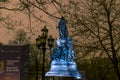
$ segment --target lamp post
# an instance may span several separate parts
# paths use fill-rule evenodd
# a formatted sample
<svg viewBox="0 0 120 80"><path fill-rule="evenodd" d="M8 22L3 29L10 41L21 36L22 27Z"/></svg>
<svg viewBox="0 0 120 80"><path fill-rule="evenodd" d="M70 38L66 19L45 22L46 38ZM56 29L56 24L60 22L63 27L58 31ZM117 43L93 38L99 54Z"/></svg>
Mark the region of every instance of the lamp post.
<svg viewBox="0 0 120 80"><path fill-rule="evenodd" d="M50 35L49 39L48 36L48 30L45 25L43 29L41 29L42 34L37 37L36 40L36 45L39 50L42 50L42 55L43 53L42 60L42 80L45 80L45 55L46 49L46 45L47 43L50 49L53 47L54 40L52 36Z"/></svg>

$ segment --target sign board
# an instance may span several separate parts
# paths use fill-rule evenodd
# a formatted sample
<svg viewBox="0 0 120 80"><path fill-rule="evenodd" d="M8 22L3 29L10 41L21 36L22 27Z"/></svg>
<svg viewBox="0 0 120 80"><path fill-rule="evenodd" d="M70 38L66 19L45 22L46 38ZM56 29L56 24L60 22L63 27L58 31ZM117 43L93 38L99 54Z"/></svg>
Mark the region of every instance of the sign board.
<svg viewBox="0 0 120 80"><path fill-rule="evenodd" d="M29 80L27 79L28 77L28 68L29 52L29 45L27 44L23 45L8 45L0 46L0 80Z"/></svg>

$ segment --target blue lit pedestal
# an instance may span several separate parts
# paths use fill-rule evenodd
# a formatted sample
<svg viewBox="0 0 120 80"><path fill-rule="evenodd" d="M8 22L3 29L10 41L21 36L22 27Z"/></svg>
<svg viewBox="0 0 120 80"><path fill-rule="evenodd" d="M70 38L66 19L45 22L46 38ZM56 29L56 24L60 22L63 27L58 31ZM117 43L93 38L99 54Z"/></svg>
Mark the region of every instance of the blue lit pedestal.
<svg viewBox="0 0 120 80"><path fill-rule="evenodd" d="M46 73L46 76L58 76L71 77L77 77L75 78L80 77L81 77L81 75L77 69L76 63L74 62L66 62L62 61L64 62L60 61L52 61L50 71Z"/></svg>

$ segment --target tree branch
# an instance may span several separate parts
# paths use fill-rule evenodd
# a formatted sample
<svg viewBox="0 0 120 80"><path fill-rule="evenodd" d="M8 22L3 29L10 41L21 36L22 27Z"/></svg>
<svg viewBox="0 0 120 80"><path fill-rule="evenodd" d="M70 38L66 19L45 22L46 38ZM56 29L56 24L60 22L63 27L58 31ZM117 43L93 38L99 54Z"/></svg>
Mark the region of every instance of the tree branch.
<svg viewBox="0 0 120 80"><path fill-rule="evenodd" d="M13 11L22 11L26 8L25 7L21 8L22 9L18 8L10 8L4 7L0 7L0 9L3 9Z"/></svg>
<svg viewBox="0 0 120 80"><path fill-rule="evenodd" d="M27 0L26 0L27 2L37 8L42 11L46 14L57 19L62 19L59 17L57 17L53 15L41 8L31 2Z"/></svg>

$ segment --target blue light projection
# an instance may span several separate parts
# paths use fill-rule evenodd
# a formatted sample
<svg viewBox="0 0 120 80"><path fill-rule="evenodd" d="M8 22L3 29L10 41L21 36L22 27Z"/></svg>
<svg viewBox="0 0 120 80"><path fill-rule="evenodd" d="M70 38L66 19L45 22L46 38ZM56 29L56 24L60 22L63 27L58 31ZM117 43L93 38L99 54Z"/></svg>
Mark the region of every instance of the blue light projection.
<svg viewBox="0 0 120 80"><path fill-rule="evenodd" d="M77 78L77 77L81 78L82 76L78 70L77 71L77 66L75 60L74 50L72 46L73 44L73 43L68 33L68 30L66 26L66 22L64 18L65 17L62 17L57 27L57 28L59 31L59 36L60 36L56 41L57 45L56 46L52 51L51 60L51 66L50 71L47 72L45 76L62 76L69 77L73 77Z"/></svg>

